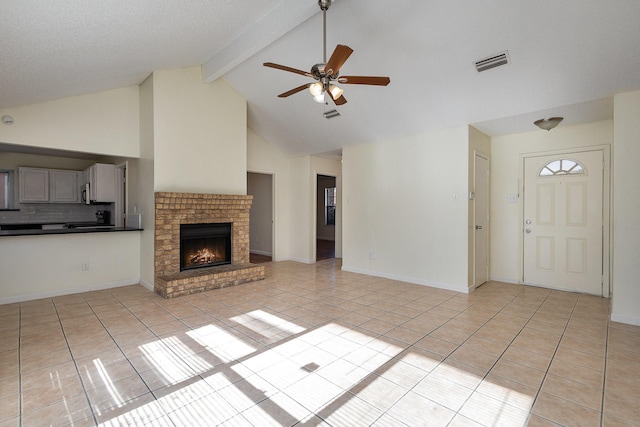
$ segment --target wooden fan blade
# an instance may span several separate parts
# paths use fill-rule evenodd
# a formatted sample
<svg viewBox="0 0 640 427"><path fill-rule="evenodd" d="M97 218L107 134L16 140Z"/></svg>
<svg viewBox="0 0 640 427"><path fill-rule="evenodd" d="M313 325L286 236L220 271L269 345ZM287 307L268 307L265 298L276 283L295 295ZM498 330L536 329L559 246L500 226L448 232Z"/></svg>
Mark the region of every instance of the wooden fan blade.
<svg viewBox="0 0 640 427"><path fill-rule="evenodd" d="M374 85L387 86L390 82L390 77L360 76L341 76L338 80L339 83L344 84L353 84Z"/></svg>
<svg viewBox="0 0 640 427"><path fill-rule="evenodd" d="M307 83L283 93L279 94L278 97L282 98L287 97L308 88L313 83Z"/></svg>
<svg viewBox="0 0 640 427"><path fill-rule="evenodd" d="M262 64L267 67L273 68L290 72L302 75L313 78L313 75L311 73L301 70L286 66L269 62Z"/></svg>
<svg viewBox="0 0 640 427"><path fill-rule="evenodd" d="M339 98L335 99L334 100L335 104L338 105L342 105L347 103L347 101L346 99L342 94Z"/></svg>
<svg viewBox="0 0 640 427"><path fill-rule="evenodd" d="M336 75L341 67L346 61L353 51L351 48L345 45L337 45L337 46L326 64L324 68L326 74Z"/></svg>
<svg viewBox="0 0 640 427"><path fill-rule="evenodd" d="M336 98L335 99L330 91L327 91L328 96L333 100L336 105L342 105L347 103L347 102L346 98L342 95L339 96L341 97Z"/></svg>

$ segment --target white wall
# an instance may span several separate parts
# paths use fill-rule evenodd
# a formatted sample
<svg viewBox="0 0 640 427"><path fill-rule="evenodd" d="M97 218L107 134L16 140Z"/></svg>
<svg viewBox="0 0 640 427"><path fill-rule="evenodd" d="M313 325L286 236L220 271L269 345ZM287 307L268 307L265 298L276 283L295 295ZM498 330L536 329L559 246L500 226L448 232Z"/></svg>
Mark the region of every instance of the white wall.
<svg viewBox="0 0 640 427"><path fill-rule="evenodd" d="M247 195L253 195L253 201L250 212L250 252L268 256L272 256L273 240L273 223L272 219L273 213L273 174L253 173L247 173Z"/></svg>
<svg viewBox="0 0 640 427"><path fill-rule="evenodd" d="M102 92L0 110L0 115L11 115L15 121L14 125L0 127L0 142L29 146L60 149L107 155L116 155L130 157L139 157L139 145L138 86L133 86Z"/></svg>
<svg viewBox="0 0 640 427"><path fill-rule="evenodd" d="M208 85L202 82L201 66L188 68L158 71L153 73L154 167L154 181L155 191L167 191L224 194L246 194L246 150L247 138L246 101L221 78Z"/></svg>
<svg viewBox="0 0 640 427"><path fill-rule="evenodd" d="M490 275L491 279L520 284L522 267L521 256L522 252L521 229L522 198L519 198L518 203L507 203L507 194L521 195L522 175L521 154L602 145L613 145L613 124L610 119L586 124L571 126L560 126L551 131L536 130L529 132L491 138L491 165L490 188L491 195L490 212Z"/></svg>
<svg viewBox="0 0 640 427"><path fill-rule="evenodd" d="M289 259L300 262L307 263L311 263L315 262L314 252L315 250L315 232L314 227L315 217L314 212L315 176L312 179L311 156L303 156L290 159L290 180L288 189L290 196L290 220L287 225L290 230L289 253Z"/></svg>
<svg viewBox="0 0 640 427"><path fill-rule="evenodd" d="M140 108L140 159L137 174L138 189L139 194L138 199L137 211L142 214L142 225L141 240L140 271L141 281L147 288L154 289L154 250L155 222L154 217L155 213L154 182L154 115L153 92L153 74L140 85L140 98L139 102Z"/></svg>
<svg viewBox="0 0 640 427"><path fill-rule="evenodd" d="M347 147L343 149L342 179L343 195L343 269L411 282L468 292L468 204L466 195L468 190L468 126L463 126L411 136L388 142Z"/></svg>
<svg viewBox="0 0 640 427"><path fill-rule="evenodd" d="M119 233L90 233L79 235L53 235L0 237L0 275L2 282L0 289L0 303L62 294L139 282L140 274L140 232ZM139 92L136 86L0 110L0 115L10 114L16 122L10 126L0 126L0 142L22 146L83 152L100 156L139 157ZM83 165L80 160L52 160L59 167L68 166L72 169ZM81 263L89 261L90 271L81 271Z"/></svg>
<svg viewBox="0 0 640 427"><path fill-rule="evenodd" d="M279 261L290 259L291 255L290 240L290 220L291 216L289 184L290 180L289 163L289 158L258 135L252 131L248 129L247 144L247 170L258 173L272 174L274 182L273 186L275 204L273 221L274 237L272 260Z"/></svg>
<svg viewBox="0 0 640 427"><path fill-rule="evenodd" d="M0 289L0 304L105 288L139 283L140 249L140 239L138 230L129 232L87 233L78 234L0 237L0 275L2 282ZM89 271L82 271L82 265L85 261L89 263Z"/></svg>
<svg viewBox="0 0 640 427"><path fill-rule="evenodd" d="M613 277L612 320L640 325L640 282L637 269L640 250L640 195L639 191L640 139L640 91L616 95L614 99L614 134L615 146L613 157L614 168L613 213Z"/></svg>

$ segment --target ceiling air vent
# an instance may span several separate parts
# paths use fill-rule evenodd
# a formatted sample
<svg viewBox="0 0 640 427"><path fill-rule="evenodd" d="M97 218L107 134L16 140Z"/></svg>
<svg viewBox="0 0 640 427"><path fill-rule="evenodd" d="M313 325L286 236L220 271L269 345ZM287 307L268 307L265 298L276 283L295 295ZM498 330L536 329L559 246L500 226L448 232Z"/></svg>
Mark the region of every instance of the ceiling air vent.
<svg viewBox="0 0 640 427"><path fill-rule="evenodd" d="M323 113L323 117L330 119L341 115L340 114L337 110L334 109L334 110L327 111Z"/></svg>
<svg viewBox="0 0 640 427"><path fill-rule="evenodd" d="M475 62L475 66L478 72L484 71L500 66L505 65L509 63L508 50L497 55L487 58Z"/></svg>

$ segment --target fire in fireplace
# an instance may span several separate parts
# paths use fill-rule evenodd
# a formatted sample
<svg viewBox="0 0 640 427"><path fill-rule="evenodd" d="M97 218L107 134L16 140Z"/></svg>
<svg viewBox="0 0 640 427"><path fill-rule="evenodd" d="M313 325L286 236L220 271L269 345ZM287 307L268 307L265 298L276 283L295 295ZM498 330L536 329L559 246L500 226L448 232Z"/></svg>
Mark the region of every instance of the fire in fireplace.
<svg viewBox="0 0 640 427"><path fill-rule="evenodd" d="M191 269L215 266L231 263L231 223L213 223L209 224L180 224L180 271Z"/></svg>

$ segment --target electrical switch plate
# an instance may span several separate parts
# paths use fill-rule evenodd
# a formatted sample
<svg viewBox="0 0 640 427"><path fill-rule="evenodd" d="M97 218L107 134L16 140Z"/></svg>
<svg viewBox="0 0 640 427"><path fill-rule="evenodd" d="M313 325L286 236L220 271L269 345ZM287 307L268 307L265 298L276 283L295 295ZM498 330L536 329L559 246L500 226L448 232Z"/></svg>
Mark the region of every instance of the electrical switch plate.
<svg viewBox="0 0 640 427"><path fill-rule="evenodd" d="M518 197L518 195L516 194L508 194L507 197L507 203L517 203Z"/></svg>

